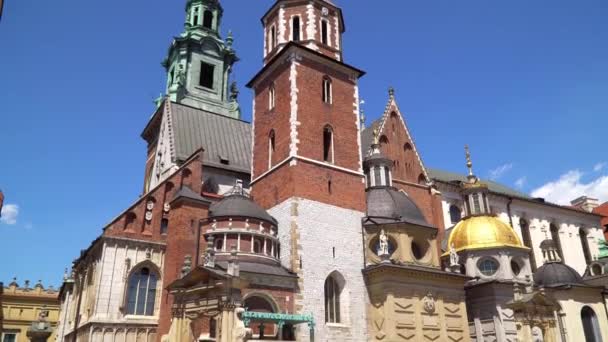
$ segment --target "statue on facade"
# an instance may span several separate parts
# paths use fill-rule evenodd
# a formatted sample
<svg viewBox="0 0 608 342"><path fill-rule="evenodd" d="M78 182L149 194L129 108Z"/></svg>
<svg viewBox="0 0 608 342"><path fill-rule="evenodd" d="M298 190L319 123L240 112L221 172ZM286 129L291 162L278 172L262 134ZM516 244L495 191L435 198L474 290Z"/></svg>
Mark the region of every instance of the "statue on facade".
<svg viewBox="0 0 608 342"><path fill-rule="evenodd" d="M235 325L233 331L233 337L232 341L237 342L244 342L248 340L252 335L252 329L246 327L242 318L242 315L245 311L245 309L241 307L235 309Z"/></svg>
<svg viewBox="0 0 608 342"><path fill-rule="evenodd" d="M389 247L389 239L384 230L384 229L380 231L379 238L379 243L377 253L383 261L385 261L389 260L390 256Z"/></svg>
<svg viewBox="0 0 608 342"><path fill-rule="evenodd" d="M230 99L232 102L236 102L238 98L239 94L238 86L237 85L236 81L233 81L230 86Z"/></svg>
<svg viewBox="0 0 608 342"><path fill-rule="evenodd" d="M453 242L450 247L450 265L451 267L455 266L459 266L459 258L458 253L457 255Z"/></svg>
<svg viewBox="0 0 608 342"><path fill-rule="evenodd" d="M186 76L184 68L185 67L181 64L179 64L175 79L175 81L179 87L187 85L186 84Z"/></svg>

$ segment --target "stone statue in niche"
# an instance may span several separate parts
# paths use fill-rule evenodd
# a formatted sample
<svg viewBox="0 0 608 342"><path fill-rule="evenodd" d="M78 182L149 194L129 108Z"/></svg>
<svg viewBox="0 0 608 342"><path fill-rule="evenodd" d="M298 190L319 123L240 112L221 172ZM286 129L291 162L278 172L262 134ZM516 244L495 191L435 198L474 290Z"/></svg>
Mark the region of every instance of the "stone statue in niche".
<svg viewBox="0 0 608 342"><path fill-rule="evenodd" d="M380 234L379 235L379 242L377 252L378 256L384 261L388 261L390 259L389 246L389 239L384 230L381 230Z"/></svg>
<svg viewBox="0 0 608 342"><path fill-rule="evenodd" d="M433 294L430 292L428 292L426 296L425 296L423 300L424 308L427 313L432 314L435 312L435 300Z"/></svg>
<svg viewBox="0 0 608 342"><path fill-rule="evenodd" d="M180 86L185 86L186 82L186 75L184 70L184 66L181 64L180 64L176 75L176 79L175 79L179 87Z"/></svg>

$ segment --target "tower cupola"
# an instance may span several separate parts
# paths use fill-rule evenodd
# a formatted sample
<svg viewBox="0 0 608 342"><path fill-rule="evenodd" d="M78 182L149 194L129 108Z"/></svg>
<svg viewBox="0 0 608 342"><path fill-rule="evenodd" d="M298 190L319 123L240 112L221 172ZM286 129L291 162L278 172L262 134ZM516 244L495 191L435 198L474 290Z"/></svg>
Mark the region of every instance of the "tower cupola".
<svg viewBox="0 0 608 342"><path fill-rule="evenodd" d="M465 209L466 213L465 217L485 215L491 215L491 212L488 199L488 188L473 172L473 165L470 152L469 147L465 145L465 150L468 172L467 181L463 185L463 194L465 198Z"/></svg>
<svg viewBox="0 0 608 342"><path fill-rule="evenodd" d="M201 30L211 33L219 34L219 31L221 20L223 13L223 9L220 4L219 0L188 0L186 7L186 18L185 27L186 31Z"/></svg>
<svg viewBox="0 0 608 342"><path fill-rule="evenodd" d="M379 187L388 187L392 186L392 170L393 162L382 153L380 149L379 136L379 130L374 128L374 141L371 147L371 151L370 155L366 157L363 163L364 170L366 177L368 188Z"/></svg>

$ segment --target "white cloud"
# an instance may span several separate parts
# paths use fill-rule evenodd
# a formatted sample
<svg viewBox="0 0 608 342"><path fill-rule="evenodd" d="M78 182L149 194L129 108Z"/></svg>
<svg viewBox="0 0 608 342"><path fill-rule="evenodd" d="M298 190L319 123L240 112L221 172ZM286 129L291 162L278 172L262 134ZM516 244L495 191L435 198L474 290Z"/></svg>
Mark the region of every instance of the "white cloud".
<svg viewBox="0 0 608 342"><path fill-rule="evenodd" d="M495 181L499 179L513 168L513 163L509 163L500 166L492 170L490 170L489 175L489 179Z"/></svg>
<svg viewBox="0 0 608 342"><path fill-rule="evenodd" d="M608 164L607 162L600 162L595 165L593 169L595 172L599 172L603 170Z"/></svg>
<svg viewBox="0 0 608 342"><path fill-rule="evenodd" d="M17 218L19 213L19 209L18 205L14 204L7 204L3 206L1 214L0 223L3 223L9 225L15 225L17 222Z"/></svg>
<svg viewBox="0 0 608 342"><path fill-rule="evenodd" d="M601 176L592 180L587 183L582 182L583 173L579 170L572 170L560 176L558 180L549 182L531 192L532 197L541 197L551 202L563 205L570 205L570 201L584 195L594 198L598 198L601 202L608 201L608 175Z"/></svg>
<svg viewBox="0 0 608 342"><path fill-rule="evenodd" d="M524 176L516 180L515 185L518 189L522 189L525 185L527 182L527 178L528 177Z"/></svg>

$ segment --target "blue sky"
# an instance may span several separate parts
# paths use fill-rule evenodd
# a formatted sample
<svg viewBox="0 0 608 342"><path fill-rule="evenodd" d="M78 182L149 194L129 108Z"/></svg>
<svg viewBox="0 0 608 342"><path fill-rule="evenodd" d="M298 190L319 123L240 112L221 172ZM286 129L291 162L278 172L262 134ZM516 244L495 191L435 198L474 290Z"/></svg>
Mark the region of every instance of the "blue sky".
<svg viewBox="0 0 608 342"><path fill-rule="evenodd" d="M387 88L392 85L426 166L464 172L463 146L470 143L477 174L562 203L584 192L608 201L608 173L605 137L608 118L608 6L607 0L469 1L342 1L347 27L344 43L345 61L368 72L360 84L369 123L381 114L387 99ZM4 217L0 223L0 281L9 282L13 276L59 286L63 269L99 234L104 225L141 194L146 146L139 136L154 108L152 101L164 89L165 77L160 64L171 40L183 27L185 0L171 1L149 0L61 1L8 0L0 26L0 185L6 196ZM235 77L242 87L262 65L262 29L259 19L273 1L224 0L223 30L233 29L236 48L242 60L236 68ZM251 93L242 88L240 101L247 121L250 116Z"/></svg>

